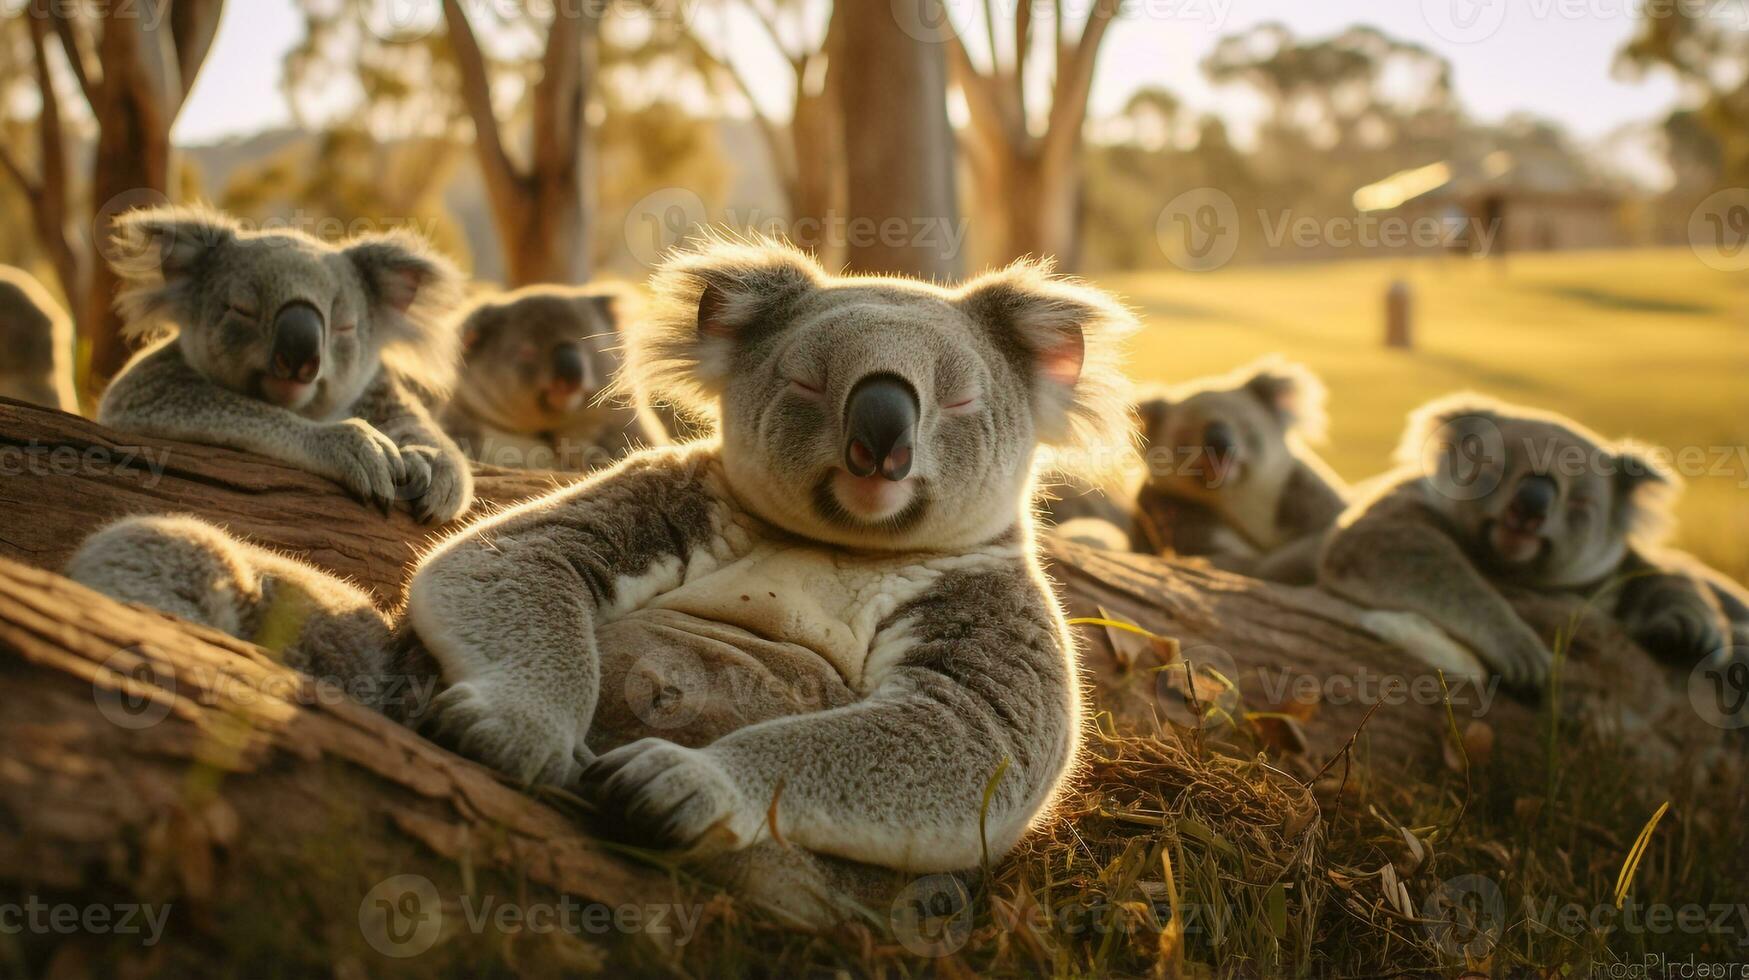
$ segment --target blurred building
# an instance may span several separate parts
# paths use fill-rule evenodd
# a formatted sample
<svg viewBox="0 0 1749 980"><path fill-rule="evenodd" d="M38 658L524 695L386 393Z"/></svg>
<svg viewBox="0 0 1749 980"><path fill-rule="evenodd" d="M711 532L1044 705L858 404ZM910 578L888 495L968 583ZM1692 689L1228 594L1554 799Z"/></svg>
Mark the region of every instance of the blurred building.
<svg viewBox="0 0 1749 980"><path fill-rule="evenodd" d="M1352 202L1362 214L1377 221L1407 226L1409 234L1391 237L1397 250L1430 252L1439 250L1498 255L1511 252L1617 247L1627 244L1622 195L1588 173L1573 158L1562 155L1522 156L1506 150L1497 150L1478 157L1443 161L1399 172L1355 191Z"/></svg>

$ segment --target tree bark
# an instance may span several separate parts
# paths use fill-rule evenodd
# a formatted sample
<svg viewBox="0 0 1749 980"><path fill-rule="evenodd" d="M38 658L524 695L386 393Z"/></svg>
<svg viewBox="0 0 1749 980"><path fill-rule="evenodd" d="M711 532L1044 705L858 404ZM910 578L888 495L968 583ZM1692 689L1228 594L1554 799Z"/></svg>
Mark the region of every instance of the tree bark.
<svg viewBox="0 0 1749 980"><path fill-rule="evenodd" d="M1054 76L1049 110L1042 132L1033 133L1023 84L1033 43L1031 5L1016 7L1012 57L1006 66L997 52L994 4L985 4L985 20L992 59L988 71L978 69L958 36L948 41L953 80L966 99L970 123L960 137L973 174L974 192L978 201L979 237L991 263L1002 263L1022 256L1055 257L1063 267L1073 268L1078 249L1082 135L1098 52L1120 5L1110 0L1094 2L1078 37L1069 36L1058 4L1050 26Z"/></svg>
<svg viewBox="0 0 1749 980"><path fill-rule="evenodd" d="M847 193L845 230L847 263L855 271L909 275L945 281L959 277L963 266L955 185L955 145L946 113L946 65L942 46L907 35L886 4L852 3L833 15L844 20L845 45L835 74L844 124ZM939 22L940 11L924 21Z"/></svg>
<svg viewBox="0 0 1749 980"><path fill-rule="evenodd" d="M474 143L504 256L509 287L548 282L581 283L590 275L588 152L586 133L587 94L595 74L598 22L590 10L555 4L542 60L542 73L532 92L532 148L527 166L520 166L509 157L493 101L489 65L461 2L445 0L443 8L453 56L462 81L462 99L475 130Z"/></svg>

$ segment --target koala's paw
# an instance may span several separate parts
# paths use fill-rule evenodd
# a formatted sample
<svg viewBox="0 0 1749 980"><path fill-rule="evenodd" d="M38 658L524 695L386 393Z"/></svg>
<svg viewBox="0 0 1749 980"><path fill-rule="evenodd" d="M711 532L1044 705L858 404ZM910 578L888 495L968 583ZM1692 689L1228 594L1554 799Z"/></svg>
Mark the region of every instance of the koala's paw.
<svg viewBox="0 0 1749 980"><path fill-rule="evenodd" d="M1728 645L1726 634L1709 614L1699 609L1672 607L1661 610L1632 625L1629 632L1638 643L1655 656L1683 664L1696 664L1718 653Z"/></svg>
<svg viewBox="0 0 1749 980"><path fill-rule="evenodd" d="M569 785L581 774L588 752L579 744L574 728L558 712L543 710L542 706L483 680L457 682L435 698L423 724L439 740L454 747L460 754L476 759L525 785L536 784Z"/></svg>
<svg viewBox="0 0 1749 980"><path fill-rule="evenodd" d="M1546 687L1553 665L1553 654L1535 633L1526 629L1525 635L1490 651L1492 664L1508 687L1531 693L1539 692Z"/></svg>
<svg viewBox="0 0 1749 980"><path fill-rule="evenodd" d="M617 820L628 840L650 847L681 850L696 855L739 850L752 844L758 836L765 818L764 811L747 800L728 772L707 751L683 747L659 738L645 738L603 754L583 772L583 790L612 819Z"/></svg>
<svg viewBox="0 0 1749 980"><path fill-rule="evenodd" d="M414 516L423 523L446 523L464 514L472 503L472 484L465 460L434 447L422 446L405 446L400 451L406 465L407 476L400 488L401 495L410 501Z"/></svg>
<svg viewBox="0 0 1749 980"><path fill-rule="evenodd" d="M399 449L392 440L363 419L352 418L323 426L318 430L317 455L325 472L366 503L375 505L387 514L396 498L396 486L406 479L406 468Z"/></svg>

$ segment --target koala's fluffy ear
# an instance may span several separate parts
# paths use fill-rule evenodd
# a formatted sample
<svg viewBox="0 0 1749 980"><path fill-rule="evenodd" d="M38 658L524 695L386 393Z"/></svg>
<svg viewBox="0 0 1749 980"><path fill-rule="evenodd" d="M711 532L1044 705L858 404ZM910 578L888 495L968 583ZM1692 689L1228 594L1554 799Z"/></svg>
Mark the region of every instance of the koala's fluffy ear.
<svg viewBox="0 0 1749 980"><path fill-rule="evenodd" d="M1635 540L1655 541L1667 535L1674 527L1673 506L1683 487L1680 477L1660 459L1658 450L1654 447L1626 440L1613 447L1612 460L1616 493L1614 517L1626 536Z"/></svg>
<svg viewBox="0 0 1749 980"><path fill-rule="evenodd" d="M412 381L435 393L446 392L454 379L460 335L447 320L460 297L462 278L457 269L422 237L405 229L357 237L343 246L342 252L358 271L372 312L372 327L381 344L384 361Z"/></svg>
<svg viewBox="0 0 1749 980"><path fill-rule="evenodd" d="M652 399L712 418L716 416L717 400L730 371L734 349L768 327L784 322L797 301L818 288L825 274L813 259L791 246L767 238L744 241L712 239L693 250L673 254L654 275L650 284L652 300L644 314L621 326L627 337L627 369L622 374L622 384Z"/></svg>
<svg viewBox="0 0 1749 980"><path fill-rule="evenodd" d="M621 332L626 324L638 316L641 308L641 297L632 286L615 283L592 285L575 295L574 302L579 312L586 320L598 323L602 328L617 333Z"/></svg>
<svg viewBox="0 0 1749 980"><path fill-rule="evenodd" d="M1499 403L1485 396L1464 391L1434 400L1410 411L1403 436L1394 454L1394 459L1399 465L1419 468L1430 475L1456 458L1474 462L1490 452L1504 452L1500 428L1501 415Z"/></svg>
<svg viewBox="0 0 1749 980"><path fill-rule="evenodd" d="M1171 398L1162 391L1155 391L1133 403L1130 411L1134 426L1144 449L1154 441L1170 414L1173 404Z"/></svg>
<svg viewBox="0 0 1749 980"><path fill-rule="evenodd" d="M189 316L193 279L213 255L237 239L238 227L233 220L218 211L199 207L166 206L128 212L116 218L106 258L122 282L114 305L125 321L126 335L141 340Z"/></svg>
<svg viewBox="0 0 1749 980"><path fill-rule="evenodd" d="M1124 339L1140 327L1132 315L1104 292L1053 275L1049 262L1024 260L971 281L957 291L957 303L976 321L993 330L999 342L1017 346L1034 367L1034 419L1040 441L1061 450L1090 454L1083 463L1097 470L1100 456L1113 456L1112 466L1134 442L1128 411L1130 388L1121 370Z"/></svg>
<svg viewBox="0 0 1749 980"><path fill-rule="evenodd" d="M1297 431L1309 441L1319 443L1325 440L1328 428L1327 403L1327 390L1319 377L1305 366L1275 358L1270 358L1244 370L1248 377L1242 387L1260 400L1286 430Z"/></svg>

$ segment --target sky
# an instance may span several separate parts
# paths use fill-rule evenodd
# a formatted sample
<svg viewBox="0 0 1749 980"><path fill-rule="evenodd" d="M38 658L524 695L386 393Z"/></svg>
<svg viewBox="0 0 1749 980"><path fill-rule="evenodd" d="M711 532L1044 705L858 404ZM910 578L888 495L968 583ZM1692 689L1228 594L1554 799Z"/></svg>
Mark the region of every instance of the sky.
<svg viewBox="0 0 1749 980"><path fill-rule="evenodd" d="M1094 116L1116 113L1139 86L1164 85L1192 109L1221 113L1241 131L1257 106L1240 92L1211 88L1198 66L1220 37L1274 19L1302 37L1325 37L1355 23L1367 23L1392 36L1421 43L1451 60L1460 102L1479 120L1494 121L1519 111L1554 119L1583 140L1597 139L1624 124L1659 119L1679 97L1675 83L1663 75L1636 81L1612 77L1613 55L1633 31L1642 0L1125 0L1123 14L1111 29L1099 61L1092 98ZM287 124L291 116L279 84L282 56L302 38L303 26L293 0L234 0L227 4L215 47L173 134L184 145L208 142ZM769 109L784 111L789 69L774 56L751 20L712 18L709 34L719 47L733 51ZM966 25L979 0L944 0L955 23ZM391 0L391 9L422 9L422 0ZM1084 12L1093 0L1067 0L1068 10ZM993 0L1007 10L1022 0ZM681 0L682 9L694 9L700 0Z"/></svg>

